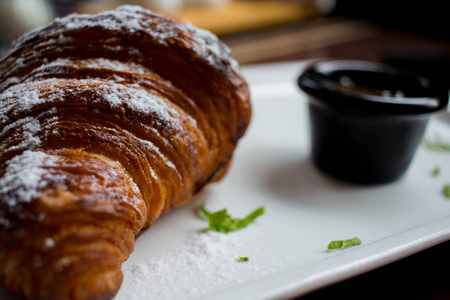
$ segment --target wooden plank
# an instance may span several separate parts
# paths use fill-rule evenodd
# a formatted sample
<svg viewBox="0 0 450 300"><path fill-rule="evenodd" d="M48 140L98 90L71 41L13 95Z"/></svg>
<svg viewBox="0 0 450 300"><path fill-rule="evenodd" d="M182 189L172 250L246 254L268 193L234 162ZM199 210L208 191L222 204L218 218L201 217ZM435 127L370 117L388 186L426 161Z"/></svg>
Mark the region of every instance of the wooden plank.
<svg viewBox="0 0 450 300"><path fill-rule="evenodd" d="M209 30L218 35L226 35L293 22L309 18L318 15L318 12L311 1L284 1L266 0L262 1L238 0L227 2L221 5L187 6L178 12L172 14L186 20L198 27ZM76 12L93 14L105 10L113 9L124 2L119 0L112 0L103 2L83 2L75 8Z"/></svg>
<svg viewBox="0 0 450 300"><path fill-rule="evenodd" d="M231 36L224 39L224 42L231 48L234 57L240 64L247 64L273 60L299 53L304 53L313 51L318 52L324 51L328 47L374 37L377 33L377 28L367 22L358 20L332 19L325 19L320 21L316 21L310 26L301 26L307 24L300 24L291 28L284 28L239 36ZM326 56L326 53L321 53Z"/></svg>
<svg viewBox="0 0 450 300"><path fill-rule="evenodd" d="M209 30L218 35L225 35L267 27L298 21L318 15L317 11L312 3L308 2L282 1L231 1L223 5L215 7L190 7L185 9L178 14L180 17L190 21L196 26Z"/></svg>

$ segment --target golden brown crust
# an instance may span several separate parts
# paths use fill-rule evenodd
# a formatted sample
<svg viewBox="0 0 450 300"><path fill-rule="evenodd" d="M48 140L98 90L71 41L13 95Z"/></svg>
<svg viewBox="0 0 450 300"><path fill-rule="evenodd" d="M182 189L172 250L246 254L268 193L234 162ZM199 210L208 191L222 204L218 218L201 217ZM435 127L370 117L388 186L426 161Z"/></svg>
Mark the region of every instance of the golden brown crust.
<svg viewBox="0 0 450 300"><path fill-rule="evenodd" d="M236 145L248 126L251 113L248 88L227 48L212 34L133 6L125 6L96 16L74 15L56 20L49 25L19 38L0 58L0 281L11 293L27 299L109 299L115 295L122 281L121 266L133 250L135 236L162 214L188 201L209 182L220 179L226 172Z"/></svg>

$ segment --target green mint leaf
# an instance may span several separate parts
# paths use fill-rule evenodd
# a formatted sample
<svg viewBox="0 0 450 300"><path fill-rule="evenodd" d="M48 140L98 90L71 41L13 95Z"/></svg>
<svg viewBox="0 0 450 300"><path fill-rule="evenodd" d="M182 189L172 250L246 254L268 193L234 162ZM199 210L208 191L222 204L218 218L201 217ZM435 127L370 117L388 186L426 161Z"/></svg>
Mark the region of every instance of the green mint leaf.
<svg viewBox="0 0 450 300"><path fill-rule="evenodd" d="M450 200L450 184L445 184L443 187L442 192L445 198L449 198Z"/></svg>
<svg viewBox="0 0 450 300"><path fill-rule="evenodd" d="M341 249L353 246L359 245L361 244L361 240L359 238L355 237L354 238L346 240L341 240L331 241L328 245L328 250L339 249Z"/></svg>
<svg viewBox="0 0 450 300"><path fill-rule="evenodd" d="M436 151L450 152L450 144L438 139L438 140L431 141L424 138L423 140L422 138L422 146L429 150Z"/></svg>
<svg viewBox="0 0 450 300"><path fill-rule="evenodd" d="M209 224L209 229L218 232L227 233L238 230L244 228L249 224L255 219L263 214L264 214L264 207L260 207L251 213L243 219L233 218L228 214L226 209L225 209L212 213L207 210L202 205L201 209L202 213L208 218Z"/></svg>
<svg viewBox="0 0 450 300"><path fill-rule="evenodd" d="M238 261L241 262L245 262L249 261L249 258L247 257L238 257Z"/></svg>
<svg viewBox="0 0 450 300"><path fill-rule="evenodd" d="M432 172L432 176L438 176L440 174L440 170L441 171L439 166L437 166L433 168Z"/></svg>

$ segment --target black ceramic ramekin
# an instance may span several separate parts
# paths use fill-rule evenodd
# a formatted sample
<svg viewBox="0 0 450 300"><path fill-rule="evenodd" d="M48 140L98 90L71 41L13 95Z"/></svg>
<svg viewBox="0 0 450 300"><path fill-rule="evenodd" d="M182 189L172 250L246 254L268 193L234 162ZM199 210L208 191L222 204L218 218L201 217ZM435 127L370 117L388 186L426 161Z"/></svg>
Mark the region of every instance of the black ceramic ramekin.
<svg viewBox="0 0 450 300"><path fill-rule="evenodd" d="M430 81L417 75L404 72L381 64L361 61L345 60L324 60L311 64L298 78L298 86L309 95L309 107L312 145L311 152L313 161L319 168L332 175L341 179L362 184L376 184L392 182L400 178L406 171L415 153L431 115L444 109L448 102L448 90L442 87L436 86Z"/></svg>

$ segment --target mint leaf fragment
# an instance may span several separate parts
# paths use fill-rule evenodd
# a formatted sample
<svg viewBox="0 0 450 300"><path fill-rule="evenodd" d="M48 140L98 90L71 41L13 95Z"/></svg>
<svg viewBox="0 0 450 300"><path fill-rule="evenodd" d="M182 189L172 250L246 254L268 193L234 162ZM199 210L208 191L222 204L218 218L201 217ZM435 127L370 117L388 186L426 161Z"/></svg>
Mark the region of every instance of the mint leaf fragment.
<svg viewBox="0 0 450 300"><path fill-rule="evenodd" d="M361 240L359 238L355 237L354 238L345 240L341 240L331 241L328 245L328 250L339 249L341 249L353 246L359 245L361 244Z"/></svg>
<svg viewBox="0 0 450 300"><path fill-rule="evenodd" d="M450 144L443 141L439 139L432 141L428 140L424 138L423 140L422 138L422 146L429 150L436 151L450 152Z"/></svg>
<svg viewBox="0 0 450 300"><path fill-rule="evenodd" d="M213 213L205 209L203 204L201 208L202 213L208 218L209 224L209 230L218 232L227 233L238 230L244 228L254 220L258 217L264 214L264 207L260 207L251 213L243 219L233 218L228 214L226 209L221 210Z"/></svg>
<svg viewBox="0 0 450 300"><path fill-rule="evenodd" d="M241 262L245 262L249 261L249 258L247 257L238 257L238 261Z"/></svg>
<svg viewBox="0 0 450 300"><path fill-rule="evenodd" d="M445 198L449 198L450 200L450 184L445 184L443 187L442 192Z"/></svg>
<svg viewBox="0 0 450 300"><path fill-rule="evenodd" d="M437 166L433 168L432 172L432 176L438 176L440 173L440 168L441 167Z"/></svg>

